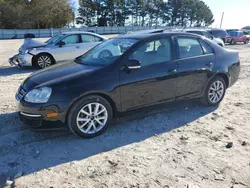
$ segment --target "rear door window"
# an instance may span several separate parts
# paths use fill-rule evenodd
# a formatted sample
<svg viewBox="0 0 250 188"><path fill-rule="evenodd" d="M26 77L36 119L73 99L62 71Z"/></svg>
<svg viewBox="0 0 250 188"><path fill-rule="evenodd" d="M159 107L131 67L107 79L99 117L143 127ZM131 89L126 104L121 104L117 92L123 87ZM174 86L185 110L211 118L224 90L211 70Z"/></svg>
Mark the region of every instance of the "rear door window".
<svg viewBox="0 0 250 188"><path fill-rule="evenodd" d="M177 40L179 48L179 57L181 58L185 58L198 56L203 55L203 50L198 40L199 39L194 38L184 37L178 37Z"/></svg>
<svg viewBox="0 0 250 188"><path fill-rule="evenodd" d="M199 40L200 43L203 50L204 54L210 54L214 53L213 49L204 41L203 40Z"/></svg>
<svg viewBox="0 0 250 188"><path fill-rule="evenodd" d="M81 37L82 37L82 41L83 43L94 42L98 42L102 41L102 39L98 37L91 35L86 34L82 34Z"/></svg>

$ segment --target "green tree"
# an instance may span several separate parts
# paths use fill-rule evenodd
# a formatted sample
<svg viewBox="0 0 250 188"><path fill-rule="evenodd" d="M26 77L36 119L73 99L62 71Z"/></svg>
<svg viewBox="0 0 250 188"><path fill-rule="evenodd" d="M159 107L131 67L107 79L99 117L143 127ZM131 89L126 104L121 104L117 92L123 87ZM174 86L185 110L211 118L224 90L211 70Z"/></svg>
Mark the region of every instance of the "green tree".
<svg viewBox="0 0 250 188"><path fill-rule="evenodd" d="M80 7L79 10L80 16L77 22L89 26L97 25L102 26L121 26L125 25L127 19L129 21L129 25L140 26L148 25L151 26L165 25L180 26L207 26L213 23L213 15L210 9L203 1L199 0L167 0L169 1L161 0L79 0Z"/></svg>
<svg viewBox="0 0 250 188"><path fill-rule="evenodd" d="M6 28L11 29L15 28L20 29L25 28L42 28L59 27L63 27L71 22L72 22L74 15L72 10L69 4L68 0L34 0L30 1L24 0L6 0L0 2L0 9L1 19L0 23L1 28Z"/></svg>

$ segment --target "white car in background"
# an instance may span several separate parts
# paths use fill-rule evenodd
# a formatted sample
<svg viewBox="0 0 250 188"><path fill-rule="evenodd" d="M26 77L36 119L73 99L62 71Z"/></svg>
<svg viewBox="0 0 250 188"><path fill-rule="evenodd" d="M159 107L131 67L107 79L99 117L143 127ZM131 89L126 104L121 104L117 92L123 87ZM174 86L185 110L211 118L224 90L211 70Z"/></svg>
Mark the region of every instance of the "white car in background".
<svg viewBox="0 0 250 188"><path fill-rule="evenodd" d="M30 38L25 39L23 44L20 48L18 54L9 59L9 63L12 65L21 67L26 66L34 66L42 69L54 64L67 61L73 60L78 57L82 55L97 45L109 39L108 38L94 33L88 32L66 32L61 34L60 34L51 38L44 43ZM120 53L119 48L112 48L107 46L107 48L100 52L98 56L103 57L111 55L116 55Z"/></svg>
<svg viewBox="0 0 250 188"><path fill-rule="evenodd" d="M192 33L200 35L205 37L211 40L221 46L224 47L225 45L222 39L218 38L215 37L208 32L208 31L200 29L186 29L183 31L190 33Z"/></svg>

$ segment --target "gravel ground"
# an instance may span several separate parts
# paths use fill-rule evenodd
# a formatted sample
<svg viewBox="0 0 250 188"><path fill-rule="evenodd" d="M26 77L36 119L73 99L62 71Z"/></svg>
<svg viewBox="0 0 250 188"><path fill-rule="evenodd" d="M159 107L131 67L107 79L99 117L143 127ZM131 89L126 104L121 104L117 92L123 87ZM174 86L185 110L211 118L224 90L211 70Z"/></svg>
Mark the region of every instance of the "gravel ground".
<svg viewBox="0 0 250 188"><path fill-rule="evenodd" d="M227 91L225 98L219 107L204 107L196 101L184 102L126 116L117 120L103 135L92 139L80 139L65 131L53 132L33 132L20 122L17 115L14 95L19 85L34 69L29 68L21 69L10 67L7 62L8 57L16 53L23 40L1 40L0 45L0 176L0 187L46 187L57 188L90 187L102 188L109 187L149 187L156 188L160 187L169 188L250 188L250 131L249 127L250 113L250 50L249 45L237 45L232 48L240 50L242 69L239 81Z"/></svg>

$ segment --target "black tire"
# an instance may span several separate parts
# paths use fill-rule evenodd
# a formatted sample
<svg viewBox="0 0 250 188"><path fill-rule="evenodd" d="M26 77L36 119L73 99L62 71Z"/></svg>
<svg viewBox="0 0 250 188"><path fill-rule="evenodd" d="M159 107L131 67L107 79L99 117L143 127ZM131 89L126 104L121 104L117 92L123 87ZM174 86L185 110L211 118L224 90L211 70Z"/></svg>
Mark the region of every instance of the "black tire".
<svg viewBox="0 0 250 188"><path fill-rule="evenodd" d="M249 39L246 39L244 43L244 44L248 44L249 43Z"/></svg>
<svg viewBox="0 0 250 188"><path fill-rule="evenodd" d="M68 126L72 133L83 138L91 138L97 136L101 134L107 129L113 118L113 110L110 104L107 100L100 96L96 95L91 95L83 98L76 102L70 110L67 117L67 122ZM77 117L80 115L82 115L80 111L87 105L90 104L94 104L92 103L97 103L103 105L101 106L105 107L107 115L107 120L104 126L97 132L96 132L89 134L86 133L78 127L77 122ZM84 128L88 129L88 127L92 126L91 130L92 129L94 129L93 126L89 124L89 123L93 123L94 120L89 118L89 121L93 121L88 123L85 125ZM99 127L97 126L97 122L95 122L95 127Z"/></svg>
<svg viewBox="0 0 250 188"><path fill-rule="evenodd" d="M221 77L220 76L216 76L211 80L210 80L208 84L204 94L202 98L201 99L201 103L208 106L215 106L219 104L223 99L225 95L227 87L225 80ZM211 90L210 90L212 86L216 81L217 83L217 81L221 82L223 85L223 94L217 102L212 102L210 98L209 97L210 95L209 94Z"/></svg>
<svg viewBox="0 0 250 188"><path fill-rule="evenodd" d="M237 44L236 43L236 41L235 40L231 40L230 44L233 45Z"/></svg>
<svg viewBox="0 0 250 188"><path fill-rule="evenodd" d="M43 54L39 54L35 57L34 62L34 66L37 68L42 69L50 66L55 63L54 62L54 61L51 55L42 53Z"/></svg>
<svg viewBox="0 0 250 188"><path fill-rule="evenodd" d="M113 54L108 50L104 50L100 52L98 56L99 59L111 57L113 57Z"/></svg>

